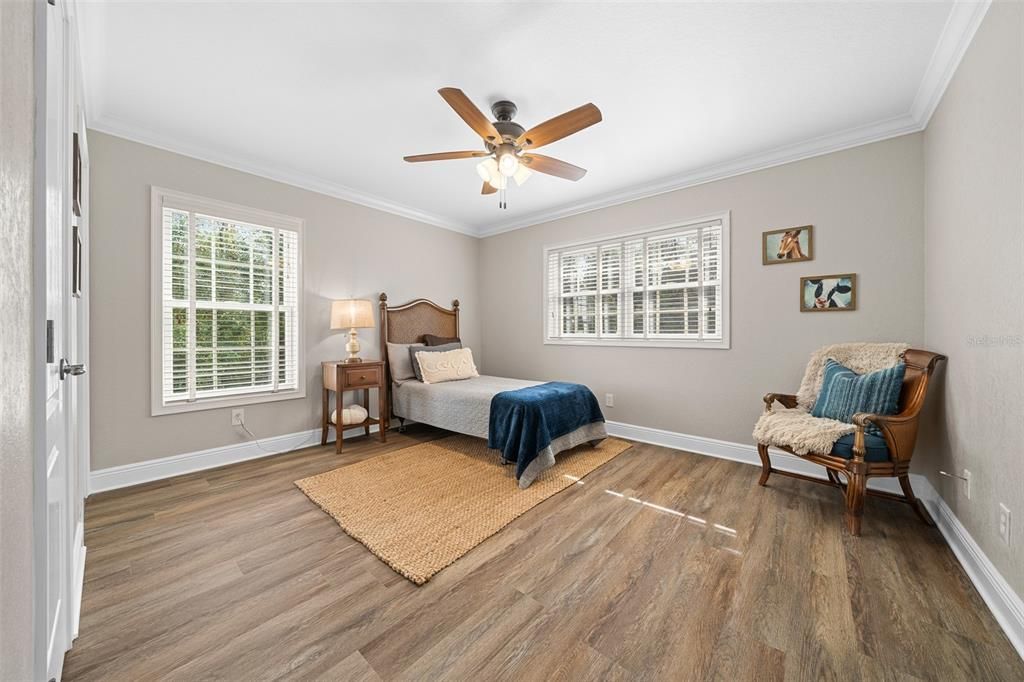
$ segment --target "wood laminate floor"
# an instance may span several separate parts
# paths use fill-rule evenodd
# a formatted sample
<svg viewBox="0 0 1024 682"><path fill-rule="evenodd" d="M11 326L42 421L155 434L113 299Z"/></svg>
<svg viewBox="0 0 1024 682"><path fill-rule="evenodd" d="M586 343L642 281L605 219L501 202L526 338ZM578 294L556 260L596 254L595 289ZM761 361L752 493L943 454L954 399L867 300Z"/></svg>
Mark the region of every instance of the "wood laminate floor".
<svg viewBox="0 0 1024 682"><path fill-rule="evenodd" d="M842 530L840 496L829 488L775 476L760 489L756 467L640 444L532 510L419 588L399 576L352 539L292 485L295 480L446 433L422 427L391 436L387 445L368 439L347 440L344 455L319 447L90 497L86 507L87 566L79 637L65 659L66 680L222 679L423 680L759 679L1024 680L1022 664L935 528L924 527L903 504L869 498L863 538L852 538Z"/></svg>

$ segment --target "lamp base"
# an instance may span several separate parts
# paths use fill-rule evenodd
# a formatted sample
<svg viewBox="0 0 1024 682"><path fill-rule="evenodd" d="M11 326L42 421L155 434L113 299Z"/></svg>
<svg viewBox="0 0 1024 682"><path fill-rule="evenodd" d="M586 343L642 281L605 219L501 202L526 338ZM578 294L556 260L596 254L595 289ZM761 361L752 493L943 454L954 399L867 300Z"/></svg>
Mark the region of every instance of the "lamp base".
<svg viewBox="0 0 1024 682"><path fill-rule="evenodd" d="M358 339L357 331L355 328L351 328L349 334L349 340L344 348L349 354L348 358L344 361L346 364L353 363L359 363L363 360L358 356L360 349L360 345Z"/></svg>

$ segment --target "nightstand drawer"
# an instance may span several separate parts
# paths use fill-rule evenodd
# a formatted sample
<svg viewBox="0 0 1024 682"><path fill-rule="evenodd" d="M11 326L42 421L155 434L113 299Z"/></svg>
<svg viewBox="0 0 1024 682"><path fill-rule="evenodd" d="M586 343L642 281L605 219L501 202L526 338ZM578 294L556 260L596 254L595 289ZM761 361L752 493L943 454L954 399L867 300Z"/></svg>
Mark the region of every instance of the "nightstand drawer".
<svg viewBox="0 0 1024 682"><path fill-rule="evenodd" d="M344 386L348 387L377 386L381 383L381 371L380 367L368 367L362 368L358 367L346 367L342 369Z"/></svg>

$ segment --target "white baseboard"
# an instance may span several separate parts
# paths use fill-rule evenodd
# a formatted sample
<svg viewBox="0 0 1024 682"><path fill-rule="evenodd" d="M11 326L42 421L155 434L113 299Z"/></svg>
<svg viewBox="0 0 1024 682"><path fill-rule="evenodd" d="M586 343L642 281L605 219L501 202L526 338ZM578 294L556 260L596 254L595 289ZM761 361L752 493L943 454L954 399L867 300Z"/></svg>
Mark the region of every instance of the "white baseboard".
<svg viewBox="0 0 1024 682"><path fill-rule="evenodd" d="M1020 657L1024 660L1024 601L1017 595L943 499L936 493L926 504L940 531Z"/></svg>
<svg viewBox="0 0 1024 682"><path fill-rule="evenodd" d="M939 529L967 574L1020 656L1024 660L1024 604L925 476L911 473L911 480L915 495L924 502ZM627 439L759 466L760 460L755 444L743 444L609 421L606 425L609 434ZM773 468L825 479L824 468L773 448L770 452ZM900 494L901 490L896 479L876 479L869 482L869 488Z"/></svg>
<svg viewBox="0 0 1024 682"><path fill-rule="evenodd" d="M317 428L306 431L260 439L260 443L249 441L142 462L95 470L89 475L89 493L94 493L122 488L213 468L274 455L319 444L321 429ZM363 427L344 430L345 437L353 437L363 434ZM378 425L370 425L371 434L378 431ZM330 436L328 442L334 442L334 438Z"/></svg>
<svg viewBox="0 0 1024 682"><path fill-rule="evenodd" d="M1024 658L1024 604L924 476L911 474L914 491L925 503L955 555L1019 654ZM263 448L252 441L178 455L150 461L93 471L90 475L90 493L111 490L277 454L318 443L320 428L260 440ZM610 421L606 424L609 435L752 465L761 466L756 446ZM819 478L825 478L823 468L784 452L772 449L771 455L774 468ZM869 487L888 492L900 493L897 482L892 479L877 479L870 482ZM361 435L363 428L345 430L345 437ZM77 632L77 613L74 628ZM378 431L375 424L370 431Z"/></svg>
<svg viewBox="0 0 1024 682"><path fill-rule="evenodd" d="M609 435L625 438L631 440L753 465L761 466L760 458L755 444L745 444L633 425L618 422L608 421L606 425ZM772 448L770 452L773 469L791 472L822 479L826 478L824 468L783 451ZM869 488L886 492L901 493L900 489L896 480L884 479L869 480ZM915 489L920 485L930 485L923 476L912 475L912 483Z"/></svg>

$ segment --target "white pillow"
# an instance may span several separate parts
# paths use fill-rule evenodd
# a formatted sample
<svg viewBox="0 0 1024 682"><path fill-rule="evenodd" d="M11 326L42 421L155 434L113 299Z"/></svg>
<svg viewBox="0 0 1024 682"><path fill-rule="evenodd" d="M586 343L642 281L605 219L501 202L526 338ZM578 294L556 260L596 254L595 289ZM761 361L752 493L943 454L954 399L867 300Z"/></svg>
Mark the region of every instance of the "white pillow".
<svg viewBox="0 0 1024 682"><path fill-rule="evenodd" d="M399 382L417 377L413 368L409 347L425 347L424 343L404 344L397 344L388 342L387 347L390 370L392 381Z"/></svg>
<svg viewBox="0 0 1024 682"><path fill-rule="evenodd" d="M366 409L356 403L341 410L341 425L359 424L366 420L368 414ZM330 421L337 425L337 410L332 412Z"/></svg>
<svg viewBox="0 0 1024 682"><path fill-rule="evenodd" d="M417 352L416 357L421 370L423 383L430 384L471 378L480 376L473 360L471 349L467 348L462 348L444 352Z"/></svg>

